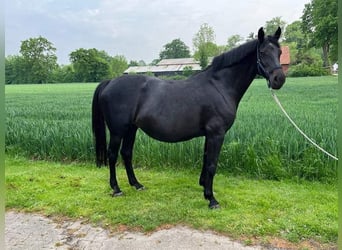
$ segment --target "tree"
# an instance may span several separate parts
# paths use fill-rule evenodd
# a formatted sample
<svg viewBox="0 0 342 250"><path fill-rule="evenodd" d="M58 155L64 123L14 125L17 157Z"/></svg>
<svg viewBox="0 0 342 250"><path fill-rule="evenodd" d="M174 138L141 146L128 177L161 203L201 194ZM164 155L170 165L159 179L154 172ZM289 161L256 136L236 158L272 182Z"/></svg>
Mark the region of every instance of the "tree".
<svg viewBox="0 0 342 250"><path fill-rule="evenodd" d="M57 57L55 54L56 49L51 42L50 43L47 39L40 36L41 37L35 38L30 38L27 40L22 41L20 49L20 53L22 54L25 71L24 69L28 81L34 83L43 83L47 82L53 71L57 66Z"/></svg>
<svg viewBox="0 0 342 250"><path fill-rule="evenodd" d="M338 4L337 0L312 0L310 3L306 4L303 12L302 21L302 27L305 34L310 40L309 47L318 47L322 48L323 56L323 63L325 67L330 66L329 53L330 55L330 49L334 48L336 56L331 59L335 59L337 55L337 33L338 35L337 14Z"/></svg>
<svg viewBox="0 0 342 250"><path fill-rule="evenodd" d="M213 43L215 42L215 34L213 28L211 27L206 23L205 23L201 25L199 30L195 35L193 39L193 45L195 50L198 50L202 44Z"/></svg>
<svg viewBox="0 0 342 250"><path fill-rule="evenodd" d="M55 69L49 82L62 83L67 83L76 82L75 73L73 68L72 65L63 65L59 66Z"/></svg>
<svg viewBox="0 0 342 250"><path fill-rule="evenodd" d="M144 60L139 60L138 62L138 66L146 66L146 64Z"/></svg>
<svg viewBox="0 0 342 250"><path fill-rule="evenodd" d="M272 34L276 31L279 26L282 30L283 33L285 30L286 22L281 19L281 17L275 17L268 21L267 20L264 27L265 33Z"/></svg>
<svg viewBox="0 0 342 250"><path fill-rule="evenodd" d="M138 62L134 60L130 60L129 64L128 65L129 67L134 66L139 66L139 63Z"/></svg>
<svg viewBox="0 0 342 250"><path fill-rule="evenodd" d="M151 63L148 65L153 65L151 66L157 65L160 61L159 57L158 59L153 59Z"/></svg>
<svg viewBox="0 0 342 250"><path fill-rule="evenodd" d="M195 59L199 61L202 68L205 68L208 64L208 57L210 57L218 55L220 51L220 49L215 43L215 34L213 28L211 27L206 23L205 23L201 25L200 29L195 35L193 39L193 46L195 51L194 56Z"/></svg>
<svg viewBox="0 0 342 250"><path fill-rule="evenodd" d="M208 54L207 54L205 49L201 49L201 47L198 51L198 56L200 65L202 69L206 68L208 64Z"/></svg>
<svg viewBox="0 0 342 250"><path fill-rule="evenodd" d="M164 48L160 53L159 55L160 59L180 58L186 58L190 57L190 51L188 46L182 41L178 38L173 40L169 43L165 44L163 48Z"/></svg>
<svg viewBox="0 0 342 250"><path fill-rule="evenodd" d="M117 77L123 74L124 71L128 68L128 64L126 59L125 57L121 55L116 55L118 56L111 57L110 61L110 65L111 69L110 74L112 78Z"/></svg>
<svg viewBox="0 0 342 250"><path fill-rule="evenodd" d="M9 56L5 58L5 83L8 84L13 84L28 83L26 68L26 65L22 56L17 55L15 56Z"/></svg>
<svg viewBox="0 0 342 250"><path fill-rule="evenodd" d="M306 43L307 45L307 40L302 31L302 22L299 20L297 20L287 26L283 36L284 38L283 44L289 46L291 54L291 65L296 64L300 62L301 58L305 58L304 54L308 53Z"/></svg>
<svg viewBox="0 0 342 250"><path fill-rule="evenodd" d="M238 46L239 44L243 39L244 38L237 34L235 35L230 36L227 40L226 50L230 50Z"/></svg>
<svg viewBox="0 0 342 250"><path fill-rule="evenodd" d="M306 48L307 40L302 30L302 22L299 20L297 20L287 26L285 32L284 31L285 42L288 43L295 43L297 49L301 50Z"/></svg>
<svg viewBox="0 0 342 250"><path fill-rule="evenodd" d="M193 73L193 67L191 66L185 66L183 69L183 75L186 77L188 77L192 75Z"/></svg>
<svg viewBox="0 0 342 250"><path fill-rule="evenodd" d="M75 73L77 81L84 82L97 82L110 77L110 66L108 60L110 60L110 56L104 51L99 51L95 48L89 49L80 48L75 51L71 52L69 56L74 68Z"/></svg>
<svg viewBox="0 0 342 250"><path fill-rule="evenodd" d="M251 41L255 39L255 35L254 32L250 32L246 39L246 43L247 42Z"/></svg>

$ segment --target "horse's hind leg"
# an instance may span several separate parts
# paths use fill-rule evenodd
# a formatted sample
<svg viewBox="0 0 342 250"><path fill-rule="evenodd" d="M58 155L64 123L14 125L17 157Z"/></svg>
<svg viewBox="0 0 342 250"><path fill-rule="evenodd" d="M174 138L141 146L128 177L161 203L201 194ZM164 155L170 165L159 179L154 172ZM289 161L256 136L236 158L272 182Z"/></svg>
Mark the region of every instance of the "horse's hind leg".
<svg viewBox="0 0 342 250"><path fill-rule="evenodd" d="M124 137L120 153L124 162L128 178L130 185L135 187L138 190L143 190L144 186L139 183L135 175L132 164L133 150L135 139L137 128L136 126L133 126L129 128Z"/></svg>
<svg viewBox="0 0 342 250"><path fill-rule="evenodd" d="M121 137L111 134L110 137L110 141L108 149L109 168L110 170L110 185L113 190L113 196L118 196L122 195L122 192L119 187L116 176L116 164L119 150L121 142Z"/></svg>

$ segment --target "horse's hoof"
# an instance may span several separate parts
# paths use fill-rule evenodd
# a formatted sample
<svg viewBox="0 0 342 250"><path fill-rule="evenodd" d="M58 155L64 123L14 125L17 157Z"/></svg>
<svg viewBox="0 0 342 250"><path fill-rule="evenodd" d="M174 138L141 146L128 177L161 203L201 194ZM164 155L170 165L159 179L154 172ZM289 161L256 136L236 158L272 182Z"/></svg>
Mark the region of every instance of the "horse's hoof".
<svg viewBox="0 0 342 250"><path fill-rule="evenodd" d="M121 191L119 192L113 192L112 197L116 197L123 196L123 192Z"/></svg>
<svg viewBox="0 0 342 250"><path fill-rule="evenodd" d="M209 208L212 209L219 209L220 207L219 203L216 201L212 201L211 203L210 201Z"/></svg>
<svg viewBox="0 0 342 250"><path fill-rule="evenodd" d="M145 190L145 187L139 183L135 183L137 184L131 185L135 187L137 191L140 191Z"/></svg>
<svg viewBox="0 0 342 250"><path fill-rule="evenodd" d="M209 205L209 208L212 209L220 209L220 205L218 204L214 204L216 205Z"/></svg>

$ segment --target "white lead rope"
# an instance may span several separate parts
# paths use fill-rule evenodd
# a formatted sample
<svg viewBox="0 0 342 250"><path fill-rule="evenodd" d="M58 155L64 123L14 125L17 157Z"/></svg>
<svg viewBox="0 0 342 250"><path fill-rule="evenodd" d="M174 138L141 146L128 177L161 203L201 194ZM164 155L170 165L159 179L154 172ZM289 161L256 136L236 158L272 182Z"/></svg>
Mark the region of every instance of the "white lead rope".
<svg viewBox="0 0 342 250"><path fill-rule="evenodd" d="M339 159L335 156L331 154L325 150L316 143L303 132L290 117L285 110L281 104L279 100L272 89L270 87L271 93L273 98L285 115L296 129L310 142L320 150L324 153L330 157L335 160L337 160Z"/></svg>

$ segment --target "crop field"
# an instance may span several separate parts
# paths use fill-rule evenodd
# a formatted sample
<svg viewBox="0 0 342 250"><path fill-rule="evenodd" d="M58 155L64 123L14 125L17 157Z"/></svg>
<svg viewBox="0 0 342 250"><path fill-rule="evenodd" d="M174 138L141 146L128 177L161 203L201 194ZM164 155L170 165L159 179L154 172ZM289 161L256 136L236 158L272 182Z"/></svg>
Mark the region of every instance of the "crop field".
<svg viewBox="0 0 342 250"><path fill-rule="evenodd" d="M220 174L246 176L251 178L279 180L284 179L299 179L325 181L331 182L337 180L337 162L326 156L309 144L292 126L284 116L273 100L266 86L265 80L257 79L253 83L241 101L235 123L227 133L220 157L218 170ZM18 155L34 159L42 159L65 162L94 162L94 152L91 125L91 108L92 96L97 83L75 84L69 84L19 85L9 85L5 86L6 110L6 153L10 155ZM333 154L337 155L337 77L330 76L310 78L288 78L283 88L276 93L287 111L303 130L321 146ZM187 142L172 144L159 142L150 138L140 131L136 139L134 161L137 167L151 168L155 169L162 168L178 169L183 168L200 170L202 162L203 138L196 138Z"/></svg>

